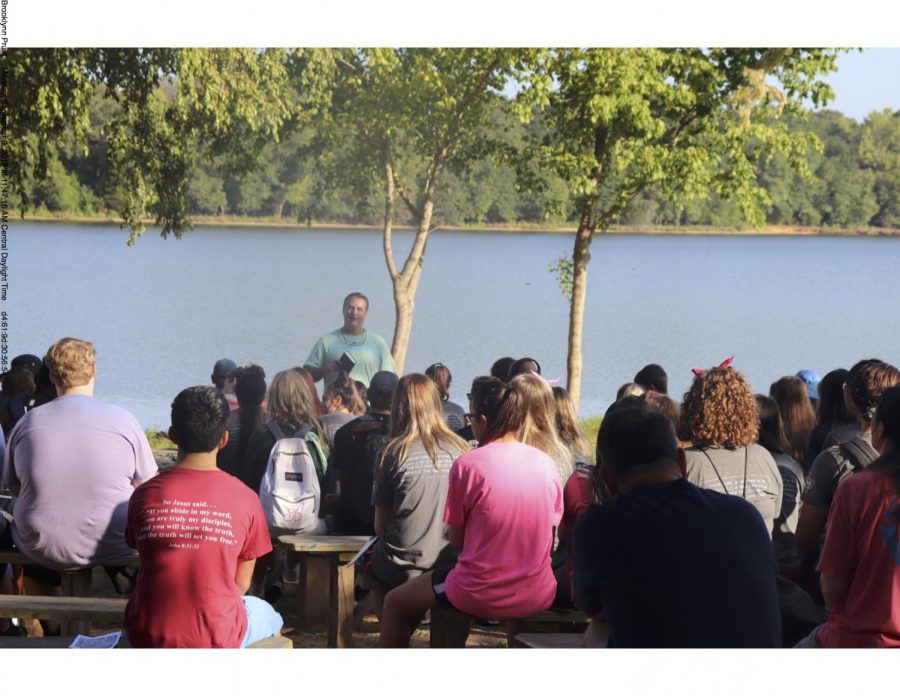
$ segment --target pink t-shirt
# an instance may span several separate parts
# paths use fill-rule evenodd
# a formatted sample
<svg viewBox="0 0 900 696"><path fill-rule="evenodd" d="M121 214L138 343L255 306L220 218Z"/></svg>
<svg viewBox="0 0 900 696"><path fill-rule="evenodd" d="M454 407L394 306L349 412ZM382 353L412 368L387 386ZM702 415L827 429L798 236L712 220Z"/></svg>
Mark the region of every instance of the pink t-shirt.
<svg viewBox="0 0 900 696"><path fill-rule="evenodd" d="M451 467L444 520L448 525L465 528L464 544L456 565L446 578L446 594L452 604L461 611L486 619L507 619L523 617L548 608L554 599L556 586L550 563L554 527L559 524L563 510L563 495L555 462L540 450L521 443L492 443L460 456Z"/></svg>
<svg viewBox="0 0 900 696"><path fill-rule="evenodd" d="M829 515L825 545L818 566L819 571L828 575L847 578L849 582L847 594L834 608L827 622L818 633L817 642L822 647L900 647L900 541L897 534L900 529L900 496L893 492L891 483L882 470L866 470L848 477L838 486Z"/></svg>

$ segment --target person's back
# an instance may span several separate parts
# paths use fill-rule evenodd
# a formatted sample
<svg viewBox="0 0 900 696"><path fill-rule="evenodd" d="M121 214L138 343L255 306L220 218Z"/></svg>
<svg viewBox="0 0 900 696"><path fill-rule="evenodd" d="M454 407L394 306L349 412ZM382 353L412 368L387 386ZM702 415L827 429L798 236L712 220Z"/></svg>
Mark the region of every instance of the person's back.
<svg viewBox="0 0 900 696"><path fill-rule="evenodd" d="M389 440L390 424L390 414L372 412L356 418L336 431L332 456L332 465L340 485L340 499L338 507L338 527L343 534L371 534L374 529L374 509L372 505L372 492L375 470L381 451Z"/></svg>
<svg viewBox="0 0 900 696"><path fill-rule="evenodd" d="M403 582L416 573L431 569L440 556L452 564L457 554L450 547L443 516L447 493L449 472L454 460L462 454L461 448L443 447L437 450L437 462L433 462L421 442L414 442L401 462L392 458L384 461L376 476L372 500L375 505L391 510L380 542L373 551L372 568L376 576L388 585L394 586Z"/></svg>
<svg viewBox="0 0 900 696"><path fill-rule="evenodd" d="M464 542L457 564L446 580L447 595L454 607L482 618L495 619L520 618L549 607L554 598L556 585L549 559L553 541L552 529L558 525L563 511L562 489L554 460L534 447L518 442L494 442L475 449L457 459L451 472L445 519L448 524L465 528Z"/></svg>
<svg viewBox="0 0 900 696"><path fill-rule="evenodd" d="M273 548L258 497L236 478L216 468L216 454L227 442L228 404L223 394L209 387L193 387L182 391L173 402L170 436L179 447L177 465L135 490L128 507L127 542L139 552L141 565L136 589L127 604L123 625L130 644L135 647L242 647L265 636L277 634L282 620L269 605L255 598L241 598L249 586L255 560Z"/></svg>
<svg viewBox="0 0 900 696"><path fill-rule="evenodd" d="M154 476L157 467L145 436L137 420L125 410L84 395L69 395L60 397L24 415L10 439L4 476L14 476L20 488L15 505L12 533L16 546L37 563L60 570L98 564L131 553L124 537L127 502L133 490L133 484Z"/></svg>
<svg viewBox="0 0 900 696"><path fill-rule="evenodd" d="M127 607L125 618L129 641L133 647L239 647L247 624L240 592L234 580L237 563L251 547L256 557L272 548L257 496L236 478L222 471L194 471L175 467L161 474L136 490L129 507L128 524L128 541L139 553L141 564L137 588Z"/></svg>
<svg viewBox="0 0 900 696"><path fill-rule="evenodd" d="M776 587L776 566L768 531L757 509L740 497L700 488L685 479L685 463L670 421L661 414L641 408L624 408L606 414L598 436L597 458L602 480L612 497L601 505L594 504L576 521L574 537L574 585L579 607L593 618L585 640L591 645L595 624L608 623L610 647L642 648L655 647L781 647L781 623Z"/></svg>
<svg viewBox="0 0 900 696"><path fill-rule="evenodd" d="M780 614L775 588L776 569L767 530L754 506L737 497L702 489L683 479L667 484L642 486L601 505L592 505L575 524L576 593L581 609L591 615L604 608L610 631L609 647L642 648L665 647L780 647Z"/></svg>

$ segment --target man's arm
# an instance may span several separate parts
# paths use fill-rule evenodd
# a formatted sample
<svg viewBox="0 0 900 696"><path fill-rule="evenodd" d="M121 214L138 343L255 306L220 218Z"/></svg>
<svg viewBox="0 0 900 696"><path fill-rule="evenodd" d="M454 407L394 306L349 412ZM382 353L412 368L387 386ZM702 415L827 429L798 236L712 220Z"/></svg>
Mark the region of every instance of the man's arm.
<svg viewBox="0 0 900 696"><path fill-rule="evenodd" d="M319 367L308 364L304 365L305 369L307 369L315 382L319 381L339 368L337 361L332 360Z"/></svg>
<svg viewBox="0 0 900 696"><path fill-rule="evenodd" d="M822 593L826 607L830 611L834 611L836 605L846 596L849 586L849 582L848 578L841 576L833 576L825 573L820 573L820 582Z"/></svg>
<svg viewBox="0 0 900 696"><path fill-rule="evenodd" d="M250 587L254 570L256 559L252 559L238 563L235 578L235 582L239 590L241 595L245 594Z"/></svg>
<svg viewBox="0 0 900 696"><path fill-rule="evenodd" d="M327 361L327 351L326 351L323 338L320 338L313 347L303 366L310 372L314 381L318 382L338 368L337 361Z"/></svg>

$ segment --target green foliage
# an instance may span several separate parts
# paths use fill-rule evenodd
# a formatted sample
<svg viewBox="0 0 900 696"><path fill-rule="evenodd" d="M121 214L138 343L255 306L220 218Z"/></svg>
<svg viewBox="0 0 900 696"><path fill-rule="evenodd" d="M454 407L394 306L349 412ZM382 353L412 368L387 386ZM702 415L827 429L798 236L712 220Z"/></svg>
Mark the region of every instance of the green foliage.
<svg viewBox="0 0 900 696"><path fill-rule="evenodd" d="M569 257L560 257L554 261L548 266L548 270L552 273L556 275L558 284L563 294L566 298L571 300L573 288L574 270L573 260Z"/></svg>
<svg viewBox="0 0 900 696"><path fill-rule="evenodd" d="M169 438L166 432L162 431L146 430L145 434L148 440L151 449L158 450L177 450L177 446Z"/></svg>

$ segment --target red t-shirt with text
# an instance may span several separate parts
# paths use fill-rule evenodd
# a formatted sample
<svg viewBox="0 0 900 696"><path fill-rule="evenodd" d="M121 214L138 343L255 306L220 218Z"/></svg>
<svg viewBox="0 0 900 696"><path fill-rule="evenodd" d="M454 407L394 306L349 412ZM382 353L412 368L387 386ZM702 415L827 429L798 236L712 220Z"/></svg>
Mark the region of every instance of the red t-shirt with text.
<svg viewBox="0 0 900 696"><path fill-rule="evenodd" d="M260 557L273 548L258 497L238 479L222 471L191 470L175 467L144 483L131 496L127 518L126 541L139 552L140 566L137 587L126 608L124 625L129 642L134 647L239 647L247 628L246 612L235 577L239 563Z"/></svg>

